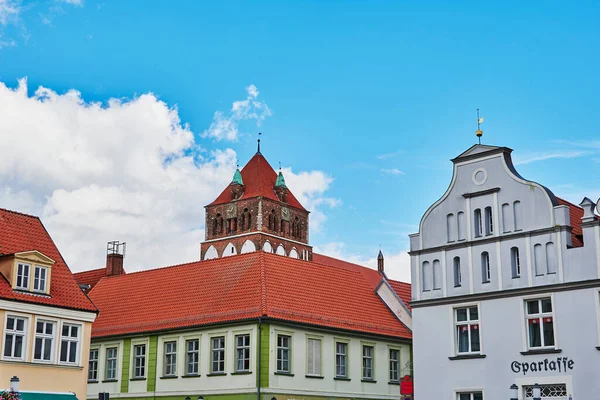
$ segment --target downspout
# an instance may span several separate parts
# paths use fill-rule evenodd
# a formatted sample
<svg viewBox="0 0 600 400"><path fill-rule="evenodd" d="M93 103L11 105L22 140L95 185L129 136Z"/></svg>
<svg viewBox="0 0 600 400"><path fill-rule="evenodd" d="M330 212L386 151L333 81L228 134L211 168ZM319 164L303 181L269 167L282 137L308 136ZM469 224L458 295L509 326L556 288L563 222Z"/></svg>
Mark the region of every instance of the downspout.
<svg viewBox="0 0 600 400"><path fill-rule="evenodd" d="M261 331L262 317L258 317L258 338L257 342L258 352L257 362L258 360L257 381L257 400L261 400L261 344L262 338Z"/></svg>

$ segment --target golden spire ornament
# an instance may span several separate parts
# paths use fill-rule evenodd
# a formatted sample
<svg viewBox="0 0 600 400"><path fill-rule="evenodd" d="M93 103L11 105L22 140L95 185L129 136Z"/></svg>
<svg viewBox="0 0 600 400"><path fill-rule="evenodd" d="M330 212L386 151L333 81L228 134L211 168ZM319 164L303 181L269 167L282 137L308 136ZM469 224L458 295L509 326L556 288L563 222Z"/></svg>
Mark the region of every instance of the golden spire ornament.
<svg viewBox="0 0 600 400"><path fill-rule="evenodd" d="M481 144L481 136L483 135L483 131L480 128L480 124L484 121L483 117L480 117L480 111L481 110L477 109L477 125L476 136L477 136L479 140L479 144Z"/></svg>

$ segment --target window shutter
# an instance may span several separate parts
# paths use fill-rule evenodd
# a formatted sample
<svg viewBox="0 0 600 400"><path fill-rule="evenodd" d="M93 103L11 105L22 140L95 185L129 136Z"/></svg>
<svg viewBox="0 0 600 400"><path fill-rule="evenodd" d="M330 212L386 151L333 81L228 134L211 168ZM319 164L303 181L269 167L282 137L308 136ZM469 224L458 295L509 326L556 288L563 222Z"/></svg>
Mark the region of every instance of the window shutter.
<svg viewBox="0 0 600 400"><path fill-rule="evenodd" d="M313 339L309 339L308 342L308 374L315 374L314 369L314 344L315 340Z"/></svg>
<svg viewBox="0 0 600 400"><path fill-rule="evenodd" d="M320 376L321 374L321 342L320 340L316 340L314 341L315 345L314 354L313 353L315 369L315 374Z"/></svg>

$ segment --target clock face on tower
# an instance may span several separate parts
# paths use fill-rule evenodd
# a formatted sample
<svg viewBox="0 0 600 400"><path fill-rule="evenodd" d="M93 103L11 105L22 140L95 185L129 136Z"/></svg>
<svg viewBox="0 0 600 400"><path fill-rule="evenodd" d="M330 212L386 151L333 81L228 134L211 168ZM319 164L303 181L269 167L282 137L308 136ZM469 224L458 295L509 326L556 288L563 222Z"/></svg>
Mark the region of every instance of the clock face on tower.
<svg viewBox="0 0 600 400"><path fill-rule="evenodd" d="M230 204L226 206L226 217L227 219L234 218L237 216L237 205L235 204Z"/></svg>
<svg viewBox="0 0 600 400"><path fill-rule="evenodd" d="M284 207L281 210L282 214L281 218L283 219L281 220L289 221L290 215L289 209Z"/></svg>

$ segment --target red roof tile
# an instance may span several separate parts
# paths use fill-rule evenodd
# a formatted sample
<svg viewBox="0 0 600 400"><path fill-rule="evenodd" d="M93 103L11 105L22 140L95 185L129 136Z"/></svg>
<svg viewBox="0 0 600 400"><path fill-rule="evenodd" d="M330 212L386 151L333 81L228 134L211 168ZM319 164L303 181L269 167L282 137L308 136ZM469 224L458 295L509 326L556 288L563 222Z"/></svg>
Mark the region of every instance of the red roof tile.
<svg viewBox="0 0 600 400"><path fill-rule="evenodd" d="M106 276L106 268L101 268L97 269L91 270L75 273L73 274L78 284L83 284L90 285L90 291L99 281L99 280ZM122 274L126 274L125 270L123 270Z"/></svg>
<svg viewBox="0 0 600 400"><path fill-rule="evenodd" d="M264 197L278 202L279 200L274 191L277 175L276 173L262 154L256 153L244 167L241 171L242 178L244 185L244 193L240 199L245 199L259 197ZM208 206L227 203L231 201L230 189L226 186L225 190ZM288 191L287 202L290 206L303 210L305 209L290 191Z"/></svg>
<svg viewBox="0 0 600 400"><path fill-rule="evenodd" d="M559 204L568 206L570 209L570 225L572 228L571 234L572 240L572 247L583 247L583 233L581 225L581 220L584 214L584 210L580 207L561 198L557 198Z"/></svg>
<svg viewBox="0 0 600 400"><path fill-rule="evenodd" d="M408 309L412 311L412 306L411 308L410 302L412 301L411 284L404 282L397 281L391 280L387 280L392 288L408 308Z"/></svg>
<svg viewBox="0 0 600 400"><path fill-rule="evenodd" d="M0 298L82 310L96 312L96 308L86 295L82 292L56 246L38 217L28 215L0 208L0 254L7 255L27 251L36 250L56 261L51 270L51 276L50 297L46 297L13 291L7 279L0 279Z"/></svg>
<svg viewBox="0 0 600 400"><path fill-rule="evenodd" d="M126 275L102 279L90 293L90 297L101 311L93 326L92 335L97 338L102 337L173 329L266 317L278 320L395 337L411 338L411 333L389 310L376 294L371 280L365 277L370 274L353 267L335 266L300 260L259 251L240 255L133 273Z"/></svg>

